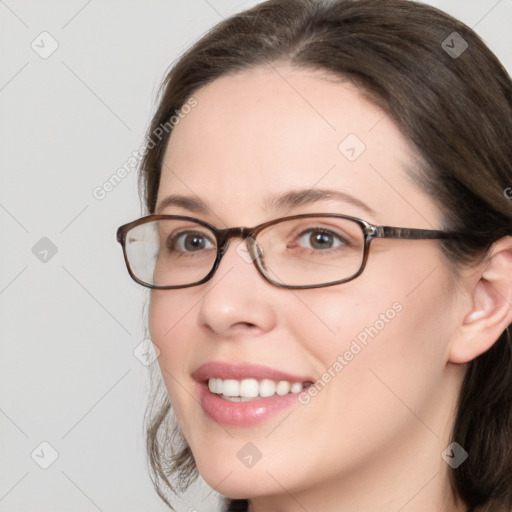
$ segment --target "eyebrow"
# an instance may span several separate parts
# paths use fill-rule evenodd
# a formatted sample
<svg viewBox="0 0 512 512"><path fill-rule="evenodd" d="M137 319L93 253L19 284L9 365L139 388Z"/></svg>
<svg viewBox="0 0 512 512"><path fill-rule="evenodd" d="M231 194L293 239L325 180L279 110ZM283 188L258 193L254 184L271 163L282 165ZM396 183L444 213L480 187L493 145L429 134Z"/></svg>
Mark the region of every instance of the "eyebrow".
<svg viewBox="0 0 512 512"><path fill-rule="evenodd" d="M355 206L363 210L370 215L374 215L375 211L362 201L355 197L347 193L338 190L313 188L315 189L292 190L288 192L272 196L265 201L265 207L269 209L278 210L283 210L295 208L301 206L308 205L316 202L328 200L334 200Z"/></svg>
<svg viewBox="0 0 512 512"><path fill-rule="evenodd" d="M311 204L317 202L328 200L333 200L358 207L370 215L375 215L375 211L362 201L355 197L347 193L338 190L313 188L315 189L301 189L273 195L267 198L264 203L264 209L271 210L283 211ZM159 215L165 208L173 206L185 209L195 213L207 213L212 210L202 200L190 196L178 195L170 195L163 199L154 212Z"/></svg>

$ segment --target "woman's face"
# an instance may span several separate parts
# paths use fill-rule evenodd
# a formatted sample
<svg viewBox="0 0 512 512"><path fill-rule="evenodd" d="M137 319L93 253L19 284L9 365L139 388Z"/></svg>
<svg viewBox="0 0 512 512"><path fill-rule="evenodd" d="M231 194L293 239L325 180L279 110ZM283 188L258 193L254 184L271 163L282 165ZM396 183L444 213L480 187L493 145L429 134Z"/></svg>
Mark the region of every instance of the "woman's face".
<svg viewBox="0 0 512 512"><path fill-rule="evenodd" d="M459 305L436 240L373 240L365 271L351 282L317 289L292 290L275 287L263 278L240 247L241 238L233 238L213 279L201 285L184 289L152 291L150 309L150 329L153 341L161 352L158 360L175 414L203 478L220 493L234 498L289 494L308 503L307 490L336 489L345 495L377 492L381 480L406 476L419 490L433 474L446 471L440 453L446 447L461 373L448 363L448 347ZM221 228L240 226L250 227L279 217L305 213L340 213L362 218L374 224L442 230L440 213L434 202L407 177L406 169L412 166L412 150L391 120L359 94L354 86L324 79L314 72L278 65L274 68L260 67L221 78L193 94L198 104L176 125L165 154L156 212L194 216ZM212 396L205 383L209 370L196 381L198 367L213 360L232 367L243 363L261 365L316 384L317 390L259 399L255 406ZM298 190L306 192L284 207L277 208L274 199ZM187 196L197 205L182 203L159 207L169 195ZM311 193L323 190L342 191L346 198ZM241 370L240 380L266 374Z"/></svg>

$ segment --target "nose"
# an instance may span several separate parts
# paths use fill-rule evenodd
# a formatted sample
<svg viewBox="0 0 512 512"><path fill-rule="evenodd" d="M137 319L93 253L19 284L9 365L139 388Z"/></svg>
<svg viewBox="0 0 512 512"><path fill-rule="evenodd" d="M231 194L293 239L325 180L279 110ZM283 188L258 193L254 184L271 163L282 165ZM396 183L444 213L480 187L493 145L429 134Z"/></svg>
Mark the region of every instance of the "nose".
<svg viewBox="0 0 512 512"><path fill-rule="evenodd" d="M252 261L246 241L239 238L231 238L214 276L208 282L203 285L204 295L199 308L199 322L201 326L222 337L231 337L242 333L259 334L270 331L276 325L277 315L277 295L284 291L267 282L259 272Z"/></svg>

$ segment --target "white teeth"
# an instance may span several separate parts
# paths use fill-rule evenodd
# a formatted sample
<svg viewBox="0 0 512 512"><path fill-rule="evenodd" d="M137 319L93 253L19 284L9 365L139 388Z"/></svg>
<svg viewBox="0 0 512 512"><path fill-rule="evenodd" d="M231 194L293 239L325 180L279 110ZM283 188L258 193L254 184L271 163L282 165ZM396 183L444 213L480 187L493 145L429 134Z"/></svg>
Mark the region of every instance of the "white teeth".
<svg viewBox="0 0 512 512"><path fill-rule="evenodd" d="M209 379L208 384L209 389L212 393L221 394L223 393L223 380L219 378L213 378ZM239 381L234 381L237 382Z"/></svg>
<svg viewBox="0 0 512 512"><path fill-rule="evenodd" d="M222 394L229 396L239 396L240 394L240 383L238 380L230 379L226 379L221 383L222 385Z"/></svg>
<svg viewBox="0 0 512 512"><path fill-rule="evenodd" d="M290 393L299 393L303 388L305 383L296 382L292 383L288 381L276 381L269 379L264 379L258 382L257 380L252 378L240 380L215 378L208 379L208 387L211 392L215 394L222 394L225 399L232 401L246 401L258 397L266 398L276 394L282 396Z"/></svg>
<svg viewBox="0 0 512 512"><path fill-rule="evenodd" d="M304 387L302 383L301 383L296 382L291 385L290 393L296 393L300 392L303 388Z"/></svg>
<svg viewBox="0 0 512 512"><path fill-rule="evenodd" d="M289 393L291 386L290 382L284 381L279 381L276 387L276 393L281 396Z"/></svg>
<svg viewBox="0 0 512 512"><path fill-rule="evenodd" d="M268 397L274 395L276 390L276 385L274 381L269 379L265 379L260 382L259 387L259 393L261 397Z"/></svg>
<svg viewBox="0 0 512 512"><path fill-rule="evenodd" d="M223 394L226 395L233 396L238 395L242 397L253 398L258 396L259 392L259 382L255 379L245 379L240 382L239 393L227 393L225 386L223 389Z"/></svg>

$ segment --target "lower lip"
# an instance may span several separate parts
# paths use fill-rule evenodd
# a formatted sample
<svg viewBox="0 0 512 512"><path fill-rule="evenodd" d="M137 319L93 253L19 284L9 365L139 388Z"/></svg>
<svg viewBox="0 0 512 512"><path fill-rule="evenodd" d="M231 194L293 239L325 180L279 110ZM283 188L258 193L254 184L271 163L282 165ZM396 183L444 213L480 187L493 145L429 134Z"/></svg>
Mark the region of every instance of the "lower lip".
<svg viewBox="0 0 512 512"><path fill-rule="evenodd" d="M297 403L299 393L289 393L285 395L274 395L270 397L243 402L234 402L221 398L221 395L213 394L209 389L206 383L200 383L201 391L200 401L204 411L208 417L219 424L243 427L249 427L264 421L273 416Z"/></svg>

